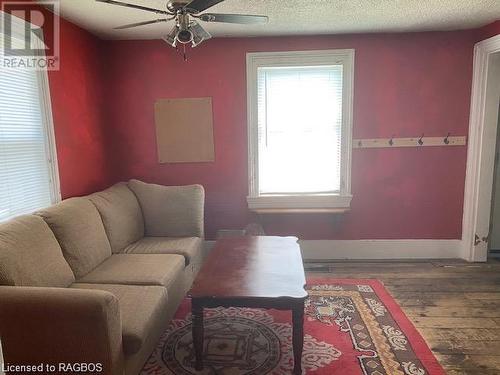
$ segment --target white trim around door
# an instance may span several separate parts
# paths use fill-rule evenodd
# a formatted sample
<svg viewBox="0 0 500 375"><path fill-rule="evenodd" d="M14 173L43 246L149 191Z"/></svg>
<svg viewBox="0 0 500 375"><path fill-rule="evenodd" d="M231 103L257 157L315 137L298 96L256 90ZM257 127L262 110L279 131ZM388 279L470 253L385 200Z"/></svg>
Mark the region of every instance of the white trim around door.
<svg viewBox="0 0 500 375"><path fill-rule="evenodd" d="M500 34L476 44L474 51L474 60L468 144L468 150L466 174L464 201L462 241L462 252L461 257L469 261L486 261L488 253L488 238L494 165L494 158L497 128L498 110L498 100L496 104L496 109L492 108L491 97L497 95L500 82L500 75L493 71L499 64L496 60L495 54L500 52Z"/></svg>

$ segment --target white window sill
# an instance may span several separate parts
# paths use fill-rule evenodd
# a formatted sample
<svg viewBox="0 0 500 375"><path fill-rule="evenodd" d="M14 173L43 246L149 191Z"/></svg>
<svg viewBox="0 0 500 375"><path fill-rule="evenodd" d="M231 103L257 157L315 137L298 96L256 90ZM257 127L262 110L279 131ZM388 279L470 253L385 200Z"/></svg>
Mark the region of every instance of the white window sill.
<svg viewBox="0 0 500 375"><path fill-rule="evenodd" d="M263 195L255 197L247 197L248 208L252 211L266 213L271 213L283 211L294 212L344 212L350 209L350 204L352 199L352 195L327 194L319 194L315 195Z"/></svg>

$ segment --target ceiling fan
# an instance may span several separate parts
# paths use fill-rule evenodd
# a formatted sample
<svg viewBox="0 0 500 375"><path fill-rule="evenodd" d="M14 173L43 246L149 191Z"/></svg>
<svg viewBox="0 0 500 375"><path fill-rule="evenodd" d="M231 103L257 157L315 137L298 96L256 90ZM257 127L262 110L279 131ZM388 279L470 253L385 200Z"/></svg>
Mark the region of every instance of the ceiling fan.
<svg viewBox="0 0 500 375"><path fill-rule="evenodd" d="M169 0L166 4L165 9L159 9L112 0L95 0L99 2L151 12L159 15L162 17L152 20L129 24L117 27L114 29L124 29L170 21L175 19L175 25L169 34L163 39L173 47L177 47L179 42L185 45L191 43L192 47L196 47L204 41L212 37L197 21L243 24L250 24L265 23L269 20L267 16L255 15L231 14L207 13L200 14L200 13L225 0Z"/></svg>

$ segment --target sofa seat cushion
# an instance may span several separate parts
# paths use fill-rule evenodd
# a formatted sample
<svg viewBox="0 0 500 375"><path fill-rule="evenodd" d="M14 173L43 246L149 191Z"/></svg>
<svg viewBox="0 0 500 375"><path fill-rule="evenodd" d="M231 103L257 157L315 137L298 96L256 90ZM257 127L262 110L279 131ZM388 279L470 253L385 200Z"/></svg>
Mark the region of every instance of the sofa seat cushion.
<svg viewBox="0 0 500 375"><path fill-rule="evenodd" d="M164 237L145 237L128 246L124 250L124 252L130 254L176 254L184 256L186 266L200 259L202 251L202 240L197 237L176 238Z"/></svg>
<svg viewBox="0 0 500 375"><path fill-rule="evenodd" d="M95 269L77 281L83 283L112 284L135 285L154 285L168 287L172 285L177 279L181 278L184 270L184 257L179 255L163 254L114 254Z"/></svg>
<svg viewBox="0 0 500 375"><path fill-rule="evenodd" d="M129 188L135 193L140 204L143 214L145 226L145 236L166 237L204 237L204 190L201 185L179 186L165 186L154 184L145 183L138 180L131 180L128 184Z"/></svg>
<svg viewBox="0 0 500 375"><path fill-rule="evenodd" d="M95 206L86 198L70 198L56 205L52 206L37 213L44 219L54 233L62 249L63 254L77 278L81 277L89 272L111 255L111 247L108 239L99 213Z"/></svg>
<svg viewBox="0 0 500 375"><path fill-rule="evenodd" d="M128 187L126 183L119 183L105 190L88 196L91 201L97 208L100 214L113 252L118 253L128 245L138 240L144 236L144 224L142 212L138 201L134 193Z"/></svg>
<svg viewBox="0 0 500 375"><path fill-rule="evenodd" d="M53 233L41 217L31 215L17 217L9 221L0 224L0 285L17 286L50 287L67 287L75 281L74 274L63 256L61 248Z"/></svg>
<svg viewBox="0 0 500 375"><path fill-rule="evenodd" d="M133 355L138 352L141 348L148 340L150 336L155 336L154 331L162 330L165 325L165 316L168 309L168 303L167 292L164 287L152 286L138 286L74 283L71 288L100 290L107 291L115 295L119 302L122 325L123 348L125 356Z"/></svg>

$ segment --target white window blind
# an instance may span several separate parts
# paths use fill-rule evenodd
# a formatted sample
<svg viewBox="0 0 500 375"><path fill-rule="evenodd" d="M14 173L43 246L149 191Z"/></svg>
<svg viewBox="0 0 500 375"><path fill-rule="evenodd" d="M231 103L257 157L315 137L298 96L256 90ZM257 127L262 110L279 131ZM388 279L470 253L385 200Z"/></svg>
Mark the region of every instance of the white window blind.
<svg viewBox="0 0 500 375"><path fill-rule="evenodd" d="M290 194L339 193L341 189L342 109L343 87L343 66L339 65L323 66L259 67L257 73L258 137L259 159L259 194Z"/></svg>
<svg viewBox="0 0 500 375"><path fill-rule="evenodd" d="M43 90L47 90L47 83L42 80L44 72L28 69L17 68L13 69L0 66L0 221L22 214L29 213L41 208L48 206L58 200L57 183L55 173L55 159L52 155L54 151L50 139L51 135L47 118L49 109L42 94ZM0 31L0 58L3 57L4 36Z"/></svg>

